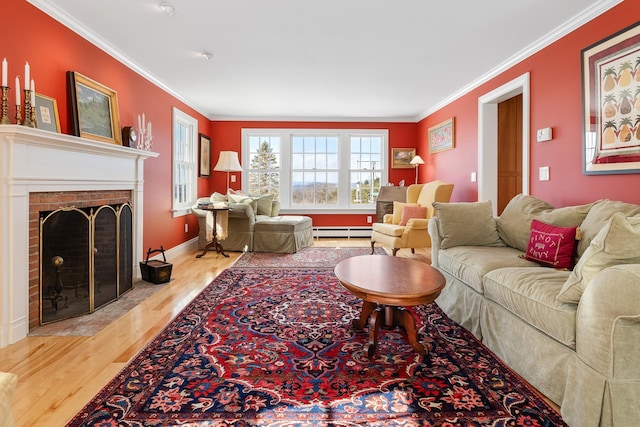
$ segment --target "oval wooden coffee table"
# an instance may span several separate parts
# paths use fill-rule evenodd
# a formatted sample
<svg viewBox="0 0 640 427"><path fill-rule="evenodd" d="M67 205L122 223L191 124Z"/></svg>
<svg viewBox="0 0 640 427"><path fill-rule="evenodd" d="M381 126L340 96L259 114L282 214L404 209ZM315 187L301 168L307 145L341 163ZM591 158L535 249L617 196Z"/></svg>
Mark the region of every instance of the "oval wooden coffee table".
<svg viewBox="0 0 640 427"><path fill-rule="evenodd" d="M427 354L427 350L419 341L414 317L405 307L427 304L433 302L444 288L446 281L441 273L426 263L406 258L383 255L364 255L349 258L338 263L334 270L337 277L344 287L353 294L364 301L359 319L353 319L352 326L358 331L363 330L368 320L369 330L369 341L364 348L370 358L374 355L377 344L377 334L382 323L387 328L404 327L409 342L416 352L422 355Z"/></svg>

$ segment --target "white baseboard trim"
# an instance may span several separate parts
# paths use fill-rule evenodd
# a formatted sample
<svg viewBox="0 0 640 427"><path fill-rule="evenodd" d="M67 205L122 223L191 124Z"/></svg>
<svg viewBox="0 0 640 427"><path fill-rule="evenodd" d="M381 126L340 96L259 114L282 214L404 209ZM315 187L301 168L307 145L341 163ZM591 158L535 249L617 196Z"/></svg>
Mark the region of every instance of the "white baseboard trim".
<svg viewBox="0 0 640 427"><path fill-rule="evenodd" d="M164 254L166 258L168 263L171 263L171 258L188 253L193 253L197 248L198 240L198 236L181 244L168 249L165 248L165 252ZM163 257L161 253L158 253L149 258L151 260L163 260ZM142 278L141 277L139 266L136 266L137 270L138 278ZM142 257L142 261L146 261L146 250ZM151 248L154 249L160 249L158 248Z"/></svg>
<svg viewBox="0 0 640 427"><path fill-rule="evenodd" d="M314 238L326 237L345 238L371 238L372 228L369 226L356 226L334 227L329 227L313 226Z"/></svg>

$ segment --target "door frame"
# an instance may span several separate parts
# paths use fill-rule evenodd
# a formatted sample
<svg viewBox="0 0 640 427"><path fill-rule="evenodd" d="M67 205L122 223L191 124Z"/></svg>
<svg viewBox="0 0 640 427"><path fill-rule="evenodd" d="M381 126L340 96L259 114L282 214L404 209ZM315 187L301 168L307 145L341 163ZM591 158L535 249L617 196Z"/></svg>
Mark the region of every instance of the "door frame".
<svg viewBox="0 0 640 427"><path fill-rule="evenodd" d="M529 162L530 134L530 75L528 72L478 98L478 201L491 200L494 215L497 215L498 183L497 177L498 157L498 104L503 101L522 93L522 194L529 194L530 160Z"/></svg>

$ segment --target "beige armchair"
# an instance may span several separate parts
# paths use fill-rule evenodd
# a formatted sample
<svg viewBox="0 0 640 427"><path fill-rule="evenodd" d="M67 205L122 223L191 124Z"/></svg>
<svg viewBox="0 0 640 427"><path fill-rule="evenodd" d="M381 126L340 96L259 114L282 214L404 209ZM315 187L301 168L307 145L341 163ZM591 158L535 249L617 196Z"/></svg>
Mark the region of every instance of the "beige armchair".
<svg viewBox="0 0 640 427"><path fill-rule="evenodd" d="M428 230L428 220L434 215L435 211L432 205L433 202L449 202L454 185L438 181L433 181L429 183L410 185L407 189L407 203L394 202L394 209L393 214L386 214L383 218L383 223L374 223L371 241L372 253L377 242L392 249L393 257L400 248L410 248L413 254L415 248L431 247L431 242Z"/></svg>

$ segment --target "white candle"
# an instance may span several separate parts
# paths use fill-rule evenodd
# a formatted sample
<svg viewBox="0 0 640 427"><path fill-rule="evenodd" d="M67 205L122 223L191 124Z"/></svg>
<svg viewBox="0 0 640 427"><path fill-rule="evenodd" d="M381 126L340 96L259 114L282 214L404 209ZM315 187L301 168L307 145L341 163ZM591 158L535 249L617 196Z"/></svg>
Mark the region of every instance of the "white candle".
<svg viewBox="0 0 640 427"><path fill-rule="evenodd" d="M16 76L15 81L16 99L16 105L19 106L21 105L20 83L19 77Z"/></svg>
<svg viewBox="0 0 640 427"><path fill-rule="evenodd" d="M35 84L33 79L31 79L31 85L30 83L31 92L31 96L30 98L31 104L34 108L35 104Z"/></svg>
<svg viewBox="0 0 640 427"><path fill-rule="evenodd" d="M4 58L2 62L2 85L3 87L7 87L7 82L8 64L6 58Z"/></svg>
<svg viewBox="0 0 640 427"><path fill-rule="evenodd" d="M30 76L30 67L28 62L26 62L25 65L25 71L24 69L25 77L25 90L29 90Z"/></svg>

